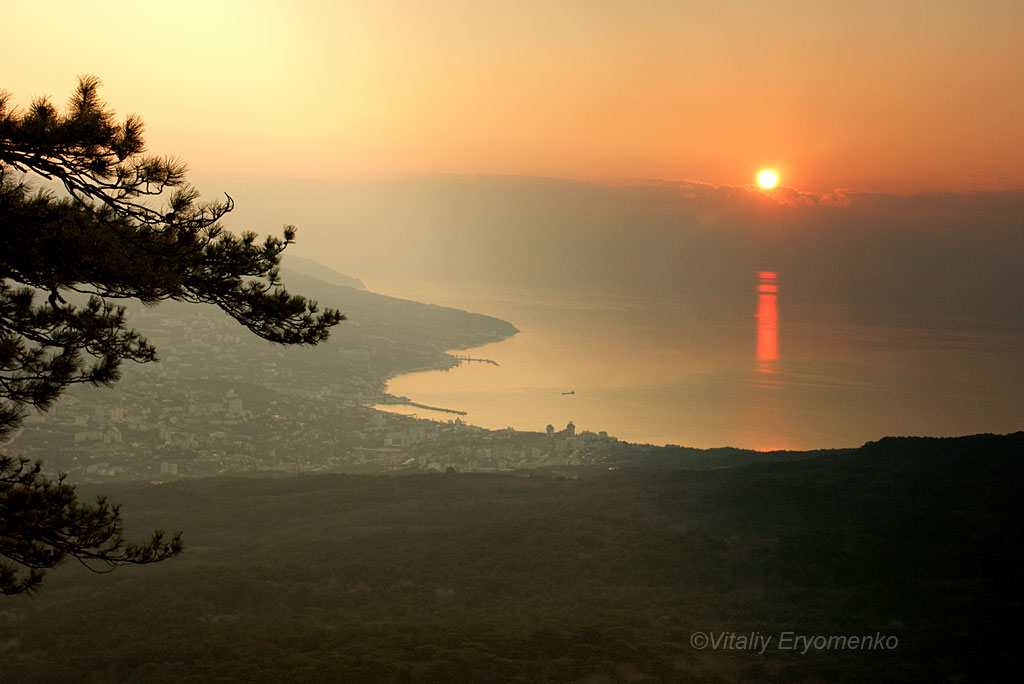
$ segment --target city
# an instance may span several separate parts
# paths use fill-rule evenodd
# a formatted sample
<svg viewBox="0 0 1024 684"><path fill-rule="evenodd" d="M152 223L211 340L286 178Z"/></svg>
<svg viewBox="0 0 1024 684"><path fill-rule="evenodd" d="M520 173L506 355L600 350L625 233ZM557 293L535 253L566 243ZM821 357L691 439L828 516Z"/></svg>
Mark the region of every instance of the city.
<svg viewBox="0 0 1024 684"><path fill-rule="evenodd" d="M395 325L386 338L356 321L343 323L337 339L315 349L287 349L260 341L219 311L172 304L130 312L132 322L157 346L161 362L128 368L116 388L74 387L48 411L31 415L10 446L20 454L43 462L48 472L66 472L74 482L141 481L159 482L227 474L261 473L431 471L499 471L594 464L637 446L624 444L602 432L578 431L572 423L559 431L549 424L545 431L488 430L465 423L460 417L441 422L376 410L370 406L396 399L385 392L386 380L397 372L456 366L461 360L443 349L457 340L451 337L439 341L422 332ZM380 306L422 307L420 322L439 312L465 321L462 331L466 347L501 338L514 328L495 319L382 297L358 289L317 283L329 296L366 299Z"/></svg>

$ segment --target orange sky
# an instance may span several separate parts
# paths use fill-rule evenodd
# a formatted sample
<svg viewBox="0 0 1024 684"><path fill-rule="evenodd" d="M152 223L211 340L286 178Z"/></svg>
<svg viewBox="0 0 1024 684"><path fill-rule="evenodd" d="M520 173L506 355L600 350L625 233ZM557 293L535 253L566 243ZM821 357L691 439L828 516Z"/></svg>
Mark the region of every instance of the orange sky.
<svg viewBox="0 0 1024 684"><path fill-rule="evenodd" d="M182 156L196 174L302 177L362 176L419 173L501 173L618 181L655 178L727 184L751 184L759 167L777 167L783 184L816 193L844 187L878 191L1024 189L1024 2L708 2L484 0L406 2L369 0L362 2L74 2L12 3L3 10L7 72L0 84L22 105L41 93L65 101L77 74L93 73L105 80L105 97L122 113L137 112L147 120L152 151Z"/></svg>

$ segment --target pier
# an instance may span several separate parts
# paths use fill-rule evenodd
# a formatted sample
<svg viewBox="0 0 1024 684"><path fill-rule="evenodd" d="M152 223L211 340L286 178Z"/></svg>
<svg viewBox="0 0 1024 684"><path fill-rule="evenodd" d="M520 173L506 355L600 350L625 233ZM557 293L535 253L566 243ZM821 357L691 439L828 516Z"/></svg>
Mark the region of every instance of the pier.
<svg viewBox="0 0 1024 684"><path fill-rule="evenodd" d="M404 405L416 408L438 412L454 414L462 416L468 415L466 411L431 406L414 402L405 397L400 397L392 395L386 395L379 403L383 405Z"/></svg>
<svg viewBox="0 0 1024 684"><path fill-rule="evenodd" d="M462 362L478 362L490 364L496 366L501 365L495 361L488 359L478 358L474 358L469 356L465 356L453 355L456 360L461 363Z"/></svg>

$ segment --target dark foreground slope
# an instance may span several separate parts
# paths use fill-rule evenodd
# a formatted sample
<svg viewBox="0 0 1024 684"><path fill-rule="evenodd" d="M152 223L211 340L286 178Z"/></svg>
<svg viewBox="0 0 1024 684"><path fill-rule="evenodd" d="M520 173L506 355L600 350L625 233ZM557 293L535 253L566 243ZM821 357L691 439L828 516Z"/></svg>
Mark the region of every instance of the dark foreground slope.
<svg viewBox="0 0 1024 684"><path fill-rule="evenodd" d="M108 487L139 531L162 525L185 530L188 550L180 560L98 576L67 565L52 576L39 597L0 602L0 682L668 682L981 682L1017 670L1015 621L1020 609L1021 525L1014 506L1022 491L1024 433L945 440L886 439L846 453L827 453L805 460L696 472L624 469L575 479L508 475L324 476L277 479L211 479L148 487ZM785 636L881 636L870 648L779 648ZM753 632L773 639L762 652L736 640ZM703 648L697 631L718 642Z"/></svg>

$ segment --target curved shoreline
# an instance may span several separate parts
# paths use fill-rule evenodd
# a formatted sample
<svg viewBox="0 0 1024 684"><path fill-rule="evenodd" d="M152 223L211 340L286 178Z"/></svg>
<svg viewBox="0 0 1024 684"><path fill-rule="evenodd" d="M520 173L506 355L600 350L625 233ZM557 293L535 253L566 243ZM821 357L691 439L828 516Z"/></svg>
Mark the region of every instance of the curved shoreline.
<svg viewBox="0 0 1024 684"><path fill-rule="evenodd" d="M494 360L472 357L471 352L482 347L508 340L520 332L519 330L506 321L502 321L512 328L512 332L482 343L471 346L461 347L445 350L434 365L425 367L397 371L385 378L379 391L378 399L364 402L365 407L377 410L376 406L408 406L425 410L462 416L468 416L468 411L432 406L412 401L409 397L391 395L387 390L388 385L391 381L400 376L423 372L436 371L447 371L461 366L465 362L481 362L496 366L501 365ZM466 354L460 357L459 352Z"/></svg>

